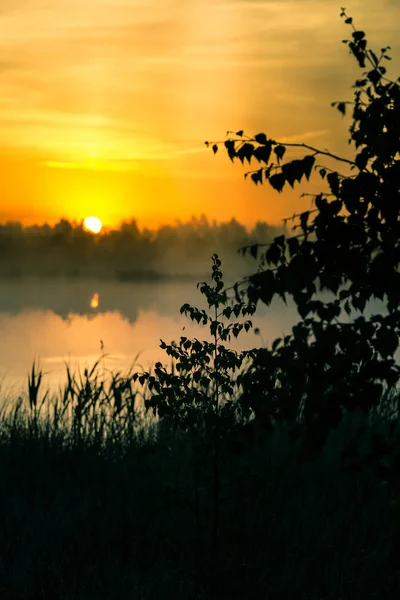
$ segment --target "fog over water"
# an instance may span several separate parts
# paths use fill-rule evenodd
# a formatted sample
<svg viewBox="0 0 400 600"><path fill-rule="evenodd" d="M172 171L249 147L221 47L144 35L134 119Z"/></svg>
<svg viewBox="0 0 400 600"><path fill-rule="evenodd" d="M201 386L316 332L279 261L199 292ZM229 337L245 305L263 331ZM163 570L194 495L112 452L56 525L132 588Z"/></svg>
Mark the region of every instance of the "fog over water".
<svg viewBox="0 0 400 600"><path fill-rule="evenodd" d="M140 283L122 283L91 280L32 280L0 281L0 373L4 389L20 389L26 380L27 373L34 359L38 359L47 375L46 380L52 387L65 380L65 361L69 361L72 366L79 364L81 368L94 363L101 355L101 340L107 355L104 362L106 369L128 369L139 352L141 357L137 360L146 368L158 360L168 362L170 358L159 348L160 338L168 342L179 339L181 335L208 340L208 328L194 324L179 312L183 303L187 302L206 309L205 300L196 287L196 282ZM260 327L261 336L257 336L252 332L231 343L237 348L253 347L272 340L287 332L297 319L297 313L293 306L286 307L282 301L278 300L268 308L262 306L253 319L254 327Z"/></svg>
<svg viewBox="0 0 400 600"><path fill-rule="evenodd" d="M156 361L169 358L159 349L160 337L168 343L183 334L207 339L208 330L194 325L178 312L184 302L205 307L203 298L196 287L197 282L205 279L210 274L212 253L217 252L223 262L224 276L233 282L255 270L257 262L250 256L239 256L238 250L241 246L270 241L283 229L260 221L251 230L234 220L224 223L209 222L205 216L151 230L139 227L135 219L121 223L118 229L106 229L97 236L86 230L83 224L62 219L54 225L24 226L20 223L10 222L0 225L0 333L2 341L0 352L0 375L3 381L3 390L12 387L20 389L34 360L38 360L46 374L46 382L52 386L65 381L65 361L69 362L72 368L90 366L100 357L102 347L107 355L102 364L107 369L127 370L140 352L140 362L146 368ZM280 334L283 317L275 307L269 314L268 329L274 328L272 335ZM251 333L243 343L248 347L259 344L261 339ZM262 310L254 322L264 331L266 323Z"/></svg>
<svg viewBox="0 0 400 600"><path fill-rule="evenodd" d="M237 253L241 246L270 242L284 230L260 221L250 230L235 220L220 224L201 218L153 230L141 229L135 220L123 222L117 230L107 230L96 236L85 230L82 224L61 219L57 224L27 227L11 222L0 225L0 375L3 392L12 389L15 396L26 385L27 374L34 360L39 362L46 376L44 383L54 389L66 379L65 362L73 369L90 367L105 353L101 368L126 372L135 361L147 369L159 359L169 365L169 357L159 348L160 338L168 343L183 336L209 339L209 329L194 324L179 312L183 303L207 309L205 299L195 285L207 277L211 269L211 253L216 252L222 260L222 267L226 283L230 284L257 270L258 261L248 254L244 257ZM275 299L269 308L260 304L252 320L255 328L259 328L261 335L256 336L253 330L232 341L232 348L243 349L268 344L278 337L289 333L299 317L293 303ZM376 303L370 309L380 312L382 304Z"/></svg>
<svg viewBox="0 0 400 600"><path fill-rule="evenodd" d="M101 341L106 355L102 367L112 370L127 370L140 352L138 361L145 369L158 360L169 363L169 357L159 348L160 338L167 342L178 340L181 335L209 340L207 327L195 325L179 312L184 302L206 309L205 299L196 288L196 282L121 283L108 281L55 279L41 280L28 279L16 281L0 280L0 374L3 391L20 391L26 380L28 371L34 359L39 360L46 375L45 381L53 389L65 381L65 361L73 367L91 366L101 355ZM260 329L262 335L256 336L252 330L231 342L234 348L248 348L270 343L276 338L288 333L299 318L293 303L284 304L280 299L275 299L269 308L261 304L252 319L254 326ZM378 313L381 309L381 303L375 303L370 310Z"/></svg>

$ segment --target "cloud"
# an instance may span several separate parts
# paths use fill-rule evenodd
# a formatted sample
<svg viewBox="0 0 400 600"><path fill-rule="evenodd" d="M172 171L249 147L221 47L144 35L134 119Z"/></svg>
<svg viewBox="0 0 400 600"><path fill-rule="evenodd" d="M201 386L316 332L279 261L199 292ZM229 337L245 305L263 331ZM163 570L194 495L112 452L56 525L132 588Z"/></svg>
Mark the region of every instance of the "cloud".
<svg viewBox="0 0 400 600"><path fill-rule="evenodd" d="M326 128L321 130L309 131L302 132L298 134L290 136L286 136L279 141L282 143L293 143L302 142L319 137L328 135L330 132Z"/></svg>
<svg viewBox="0 0 400 600"><path fill-rule="evenodd" d="M335 135L328 115L330 102L349 90L357 70L354 61L346 57L346 50L340 43L347 32L335 0L211 0L47 0L9 0L0 19L0 51L2 76L0 82L0 143L32 148L36 144L54 152L54 162L60 161L63 147L67 165L75 152L76 164L83 164L94 146L107 159L130 158L132 154L157 157L168 147L167 156L180 155L185 144L189 155L194 142L232 128L272 126L297 136L303 131L326 131L326 135ZM351 11L377 44L393 44L395 56L399 56L399 48L395 46L398 3L381 0L367 6L360 0L354 0Z"/></svg>
<svg viewBox="0 0 400 600"><path fill-rule="evenodd" d="M110 162L91 160L82 162L52 161L44 161L44 166L52 168L61 169L99 171L117 171L124 172L137 170L137 166L135 163L121 162Z"/></svg>

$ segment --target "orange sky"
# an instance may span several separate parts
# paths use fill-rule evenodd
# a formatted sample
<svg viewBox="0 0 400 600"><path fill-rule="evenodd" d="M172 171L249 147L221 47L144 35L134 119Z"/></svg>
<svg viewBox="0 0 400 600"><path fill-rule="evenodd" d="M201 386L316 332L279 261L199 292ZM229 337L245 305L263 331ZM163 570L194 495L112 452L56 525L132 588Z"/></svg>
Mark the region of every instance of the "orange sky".
<svg viewBox="0 0 400 600"><path fill-rule="evenodd" d="M203 141L225 139L226 130L244 129L249 135L263 131L280 141L302 141L338 152L347 153L347 122L329 105L332 100L352 99L350 87L359 72L341 40L351 34L339 17L340 2L327 0L1 0L0 15L0 165L2 186L0 221L15 219L26 223L56 222L60 217L80 220L92 213L111 226L123 219L137 218L141 225L152 226L204 213L212 219L224 220L234 217L249 225L260 219L275 222L309 204L309 199L298 200L299 190L279 196L269 187L255 187L251 181L245 182L240 164L232 165L224 152L214 157ZM398 35L400 4L398 0L349 0L345 6L376 48L391 44L394 68L388 75L397 76L400 54Z"/></svg>

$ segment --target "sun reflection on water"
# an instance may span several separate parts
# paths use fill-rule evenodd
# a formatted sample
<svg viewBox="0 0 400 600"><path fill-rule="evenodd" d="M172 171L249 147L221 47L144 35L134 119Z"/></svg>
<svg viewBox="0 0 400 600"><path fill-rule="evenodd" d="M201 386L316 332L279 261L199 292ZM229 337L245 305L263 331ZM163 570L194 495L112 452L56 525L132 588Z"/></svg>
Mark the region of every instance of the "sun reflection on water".
<svg viewBox="0 0 400 600"><path fill-rule="evenodd" d="M99 295L98 293L94 293L90 301L89 306L94 309L98 308L99 306Z"/></svg>

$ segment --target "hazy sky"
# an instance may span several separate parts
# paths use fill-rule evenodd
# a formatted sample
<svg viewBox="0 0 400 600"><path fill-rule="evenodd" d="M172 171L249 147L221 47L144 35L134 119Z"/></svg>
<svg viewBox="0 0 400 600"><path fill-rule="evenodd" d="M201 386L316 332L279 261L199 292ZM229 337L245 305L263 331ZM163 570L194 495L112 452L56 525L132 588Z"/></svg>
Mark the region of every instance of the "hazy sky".
<svg viewBox="0 0 400 600"><path fill-rule="evenodd" d="M329 105L332 100L351 99L351 84L360 73L342 40L352 34L339 16L341 2L325 0L1 0L0 9L0 165L2 180L0 220L17 219L27 223L58 220L62 216L78 220L92 213L111 225L125 218L137 217L142 225L153 225L204 213L211 218L227 219L233 216L248 224L261 219L275 222L305 206L306 199L298 200L298 191L279 196L270 188L243 181L243 168L232 165L224 153L215 156L203 146L205 140L223 140L227 130L245 129L251 135L262 131L282 141L303 140L323 148L347 153L347 122ZM346 5L358 28L366 30L373 47L392 45L391 77L399 76L400 43L398 39L400 0L349 0Z"/></svg>

